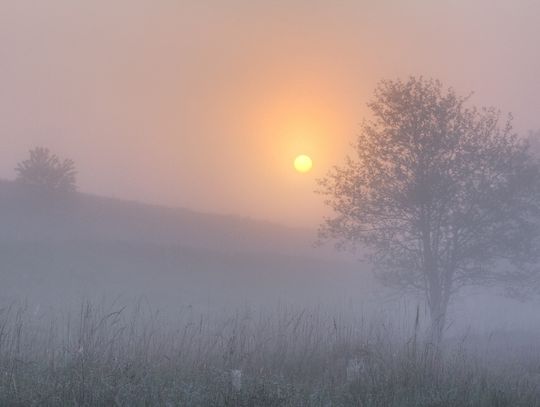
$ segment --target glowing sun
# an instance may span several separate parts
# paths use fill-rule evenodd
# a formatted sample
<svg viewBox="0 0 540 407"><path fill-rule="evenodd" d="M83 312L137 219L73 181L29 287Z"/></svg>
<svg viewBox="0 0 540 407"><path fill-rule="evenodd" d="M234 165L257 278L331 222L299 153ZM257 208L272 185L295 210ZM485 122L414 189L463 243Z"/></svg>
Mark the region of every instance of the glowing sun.
<svg viewBox="0 0 540 407"><path fill-rule="evenodd" d="M300 155L295 158L294 162L294 166L297 171L303 173L305 173L311 170L312 166L312 161L310 157L306 155Z"/></svg>

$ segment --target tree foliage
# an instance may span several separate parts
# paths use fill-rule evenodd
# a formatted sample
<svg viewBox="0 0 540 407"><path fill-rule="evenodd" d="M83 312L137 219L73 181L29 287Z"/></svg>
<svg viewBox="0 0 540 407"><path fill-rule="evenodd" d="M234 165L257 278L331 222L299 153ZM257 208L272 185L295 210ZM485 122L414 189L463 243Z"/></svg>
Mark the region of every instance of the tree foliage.
<svg viewBox="0 0 540 407"><path fill-rule="evenodd" d="M320 183L320 190L335 215L326 219L320 229L320 237L335 239L340 247L367 247L377 276L390 285L421 292L426 298L433 322L440 334L444 324L448 304L452 296L460 287L470 284L494 282L510 278L538 260L537 239L539 235L540 171L538 162L529 151L527 144L512 132L511 117L502 120L499 111L465 107L468 97L460 97L451 89L443 89L441 82L413 77L406 81L382 81L377 88L373 100L368 104L373 118L363 123L354 148L354 156L348 158L343 166L334 168Z"/></svg>
<svg viewBox="0 0 540 407"><path fill-rule="evenodd" d="M15 170L17 174L17 181L26 184L44 187L49 190L62 191L72 191L76 190L76 170L75 163L70 159L61 159L46 148L41 147L37 147L29 151L29 158L19 163Z"/></svg>

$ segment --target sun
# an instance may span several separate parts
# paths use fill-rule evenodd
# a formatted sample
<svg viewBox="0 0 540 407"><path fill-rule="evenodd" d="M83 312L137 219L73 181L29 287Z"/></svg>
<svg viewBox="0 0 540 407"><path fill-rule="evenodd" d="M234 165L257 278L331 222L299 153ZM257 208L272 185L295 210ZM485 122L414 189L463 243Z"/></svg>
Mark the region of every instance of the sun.
<svg viewBox="0 0 540 407"><path fill-rule="evenodd" d="M294 163L294 167L298 172L305 173L311 170L312 166L312 161L310 157L306 155L300 155L295 158Z"/></svg>

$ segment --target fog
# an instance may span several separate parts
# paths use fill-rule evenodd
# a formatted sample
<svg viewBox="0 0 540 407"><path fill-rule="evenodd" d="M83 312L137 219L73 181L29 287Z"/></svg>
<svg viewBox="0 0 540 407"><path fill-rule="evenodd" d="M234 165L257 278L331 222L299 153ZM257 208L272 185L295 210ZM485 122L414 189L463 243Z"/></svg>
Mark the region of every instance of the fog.
<svg viewBox="0 0 540 407"><path fill-rule="evenodd" d="M324 212L323 204L311 196L317 179L344 156L367 110L365 106L376 83L383 78L406 77L411 74L435 77L464 93L475 92L474 103L495 106L516 115L516 126L522 131L539 128L537 113L540 85L537 79L540 63L537 42L540 32L536 19L540 9L537 1L372 2L344 1L330 3L322 1L265 2L127 1L96 2L4 0L0 1L0 117L3 146L0 152L0 176L11 180L15 164L35 145L44 145L78 162L80 190L90 193L220 213L254 217L313 228ZM316 165L308 177L297 177L291 167L292 158L303 152L311 155Z"/></svg>
<svg viewBox="0 0 540 407"><path fill-rule="evenodd" d="M0 292L0 405L147 406L540 406L540 268L540 102L539 1L287 1L142 1L0 0ZM312 158L313 168L295 169L294 159L302 153Z"/></svg>

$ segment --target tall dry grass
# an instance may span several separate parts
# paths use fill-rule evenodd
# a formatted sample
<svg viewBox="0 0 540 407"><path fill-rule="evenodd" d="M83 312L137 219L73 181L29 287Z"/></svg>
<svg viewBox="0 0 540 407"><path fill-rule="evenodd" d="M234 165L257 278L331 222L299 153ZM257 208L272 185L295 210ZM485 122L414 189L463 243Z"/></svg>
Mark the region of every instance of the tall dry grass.
<svg viewBox="0 0 540 407"><path fill-rule="evenodd" d="M343 314L331 315L319 309L294 310L283 306L271 312L244 309L227 316L200 315L188 308L171 319L142 306L107 308L85 303L77 313L49 315L21 306L8 306L0 310L0 406L336 406L441 406L540 406L540 357L534 344L512 348L512 341L501 343L492 338L465 337L450 339L441 353L435 352L430 343L424 341L423 329L417 315L409 324L389 319L370 320L362 316L352 318Z"/></svg>

